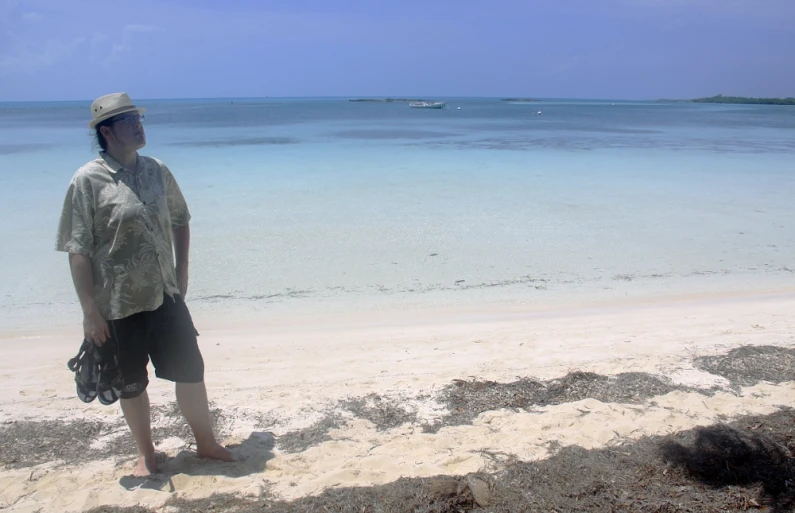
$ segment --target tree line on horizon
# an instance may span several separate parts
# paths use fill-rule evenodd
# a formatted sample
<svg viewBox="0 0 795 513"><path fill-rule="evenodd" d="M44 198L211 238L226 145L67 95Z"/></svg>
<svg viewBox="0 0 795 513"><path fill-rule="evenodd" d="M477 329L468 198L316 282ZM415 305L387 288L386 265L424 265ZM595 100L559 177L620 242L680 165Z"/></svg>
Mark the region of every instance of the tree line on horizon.
<svg viewBox="0 0 795 513"><path fill-rule="evenodd" d="M694 99L693 102L698 103L714 103L737 104L753 104L776 105L795 105L795 98L791 97L783 98L757 98L730 96L724 96L721 94L715 96L704 98Z"/></svg>

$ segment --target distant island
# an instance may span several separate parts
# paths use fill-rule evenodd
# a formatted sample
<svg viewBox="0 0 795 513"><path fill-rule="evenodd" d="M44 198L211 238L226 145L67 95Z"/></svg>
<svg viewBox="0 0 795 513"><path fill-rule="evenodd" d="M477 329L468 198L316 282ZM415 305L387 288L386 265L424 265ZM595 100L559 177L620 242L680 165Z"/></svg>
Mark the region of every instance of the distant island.
<svg viewBox="0 0 795 513"><path fill-rule="evenodd" d="M367 102L380 103L403 102L421 102L427 100L419 99L393 98L375 99L376 98L366 98L362 99L349 99L348 102Z"/></svg>
<svg viewBox="0 0 795 513"><path fill-rule="evenodd" d="M529 98L504 98L500 101L507 102L540 102L541 100Z"/></svg>
<svg viewBox="0 0 795 513"><path fill-rule="evenodd" d="M753 104L776 105L795 105L795 98L790 97L786 98L756 98L746 97L724 96L720 94L716 96L705 98L694 99L693 102L698 103L712 103L735 104Z"/></svg>
<svg viewBox="0 0 795 513"><path fill-rule="evenodd" d="M756 98L748 97L726 96L720 94L716 96L687 100L671 100L665 99L657 101L664 102L689 103L704 103L727 104L745 104L768 105L795 105L795 98L791 97L785 98Z"/></svg>

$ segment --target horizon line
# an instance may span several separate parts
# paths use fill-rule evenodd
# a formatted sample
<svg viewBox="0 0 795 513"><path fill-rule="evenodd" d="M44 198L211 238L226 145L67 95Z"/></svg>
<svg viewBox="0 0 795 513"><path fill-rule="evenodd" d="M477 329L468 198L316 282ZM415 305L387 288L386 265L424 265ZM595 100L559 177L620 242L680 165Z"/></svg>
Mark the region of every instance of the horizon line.
<svg viewBox="0 0 795 513"><path fill-rule="evenodd" d="M455 96L433 95L337 95L333 96L219 96L215 97L205 96L170 97L149 98L141 97L134 101L149 101L209 100L254 100L277 99L416 99L442 99L446 98L455 99L490 99L525 98L546 101L609 101L632 102L665 101L687 101L695 98L651 98L637 99L615 98L579 97L556 97L513 95L485 96ZM0 100L0 104L19 103L74 103L93 102L93 98L87 99L37 100Z"/></svg>

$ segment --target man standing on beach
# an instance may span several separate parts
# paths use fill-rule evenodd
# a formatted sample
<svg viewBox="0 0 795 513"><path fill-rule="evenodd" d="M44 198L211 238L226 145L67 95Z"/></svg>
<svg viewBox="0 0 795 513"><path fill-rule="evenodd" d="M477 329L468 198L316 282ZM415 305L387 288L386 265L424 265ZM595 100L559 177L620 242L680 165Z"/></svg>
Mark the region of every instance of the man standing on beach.
<svg viewBox="0 0 795 513"><path fill-rule="evenodd" d="M137 446L139 458L134 471L135 476L145 476L158 471L151 430L147 367L150 357L158 377L175 382L178 406L195 435L199 457L234 462L234 455L216 441L212 428L204 379L204 362L197 343L197 334L184 299L188 287L189 211L175 178L161 161L137 153L147 143L142 123L144 109L136 107L125 92L98 97L92 104L90 127L96 130L96 140L101 149L99 157L82 166L73 176L67 192L60 220L56 250L68 252L71 273L84 315L83 325L85 340L100 347L100 354L116 360L121 384L120 402L123 413Z"/></svg>

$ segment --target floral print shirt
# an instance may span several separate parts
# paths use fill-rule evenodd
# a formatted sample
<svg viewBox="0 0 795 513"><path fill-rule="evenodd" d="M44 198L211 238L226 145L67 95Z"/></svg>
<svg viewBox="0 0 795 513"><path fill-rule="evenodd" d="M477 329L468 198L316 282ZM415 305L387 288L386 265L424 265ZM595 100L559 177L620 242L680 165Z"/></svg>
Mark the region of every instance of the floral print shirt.
<svg viewBox="0 0 795 513"><path fill-rule="evenodd" d="M132 171L123 167L106 153L101 152L98 158L82 166L74 175L67 190L58 228L56 250L87 255L92 263L95 297L100 312L106 320L120 319L142 311L156 310L162 304L164 292L171 296L179 293L176 276L172 229L188 224L190 215L186 202L175 179L165 164L155 158L139 156L136 169Z"/></svg>

